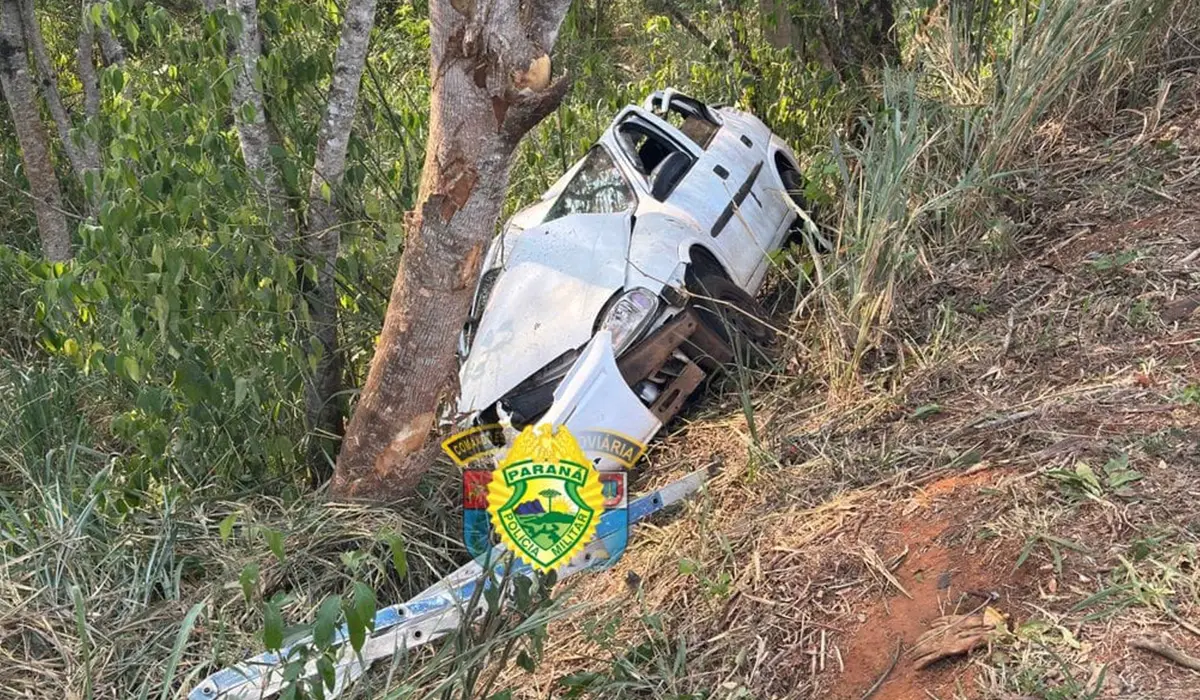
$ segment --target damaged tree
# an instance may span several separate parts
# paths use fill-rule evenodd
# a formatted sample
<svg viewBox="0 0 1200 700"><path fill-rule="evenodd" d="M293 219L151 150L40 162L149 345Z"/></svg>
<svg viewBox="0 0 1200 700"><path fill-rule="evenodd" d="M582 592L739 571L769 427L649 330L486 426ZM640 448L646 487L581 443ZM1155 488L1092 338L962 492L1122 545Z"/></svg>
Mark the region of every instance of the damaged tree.
<svg viewBox="0 0 1200 700"><path fill-rule="evenodd" d="M430 128L417 204L408 225L409 234L370 372L341 448L332 485L335 497L390 501L405 496L431 462L436 443L432 439L439 402L453 393L454 342L468 313L475 278L500 215L515 150L522 137L560 104L568 85L565 76L551 81L550 57L570 0L432 0L430 4L432 81Z"/></svg>

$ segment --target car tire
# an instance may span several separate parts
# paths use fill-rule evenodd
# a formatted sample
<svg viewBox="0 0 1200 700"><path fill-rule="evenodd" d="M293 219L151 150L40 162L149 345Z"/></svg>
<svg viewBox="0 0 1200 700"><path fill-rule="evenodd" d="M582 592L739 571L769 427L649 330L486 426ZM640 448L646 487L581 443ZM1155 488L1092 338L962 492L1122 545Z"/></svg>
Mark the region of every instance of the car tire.
<svg viewBox="0 0 1200 700"><path fill-rule="evenodd" d="M806 184L802 175L797 171L789 167L780 171L780 178L789 196L798 207L807 211L809 210L809 204L803 194Z"/></svg>
<svg viewBox="0 0 1200 700"><path fill-rule="evenodd" d="M767 314L757 300L724 276L712 272L689 277L688 290L694 295L692 303L701 322L731 348L736 349L738 339L761 349L771 345L775 338L775 332L765 321Z"/></svg>
<svg viewBox="0 0 1200 700"><path fill-rule="evenodd" d="M806 187L806 181L800 173L791 167L780 169L780 178L788 195L797 207L808 213L809 217L815 220L816 216L816 209L806 199L803 194ZM793 222L788 238L790 242L794 242L804 248L810 237L804 226L804 220L798 216ZM817 253L830 253L833 245L819 233L811 238Z"/></svg>

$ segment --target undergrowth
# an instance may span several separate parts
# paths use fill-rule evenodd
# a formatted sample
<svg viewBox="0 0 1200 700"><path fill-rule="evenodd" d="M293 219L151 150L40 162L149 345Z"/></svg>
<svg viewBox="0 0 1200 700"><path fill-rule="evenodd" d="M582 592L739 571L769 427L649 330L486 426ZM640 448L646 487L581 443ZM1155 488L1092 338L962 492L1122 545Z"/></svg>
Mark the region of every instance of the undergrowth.
<svg viewBox="0 0 1200 700"><path fill-rule="evenodd" d="M165 238L162 221L181 205L145 182L159 171L113 170L105 181L126 200L84 236L87 244L73 268L48 266L15 247L0 247L0 397L0 678L0 694L18 697L174 697L208 673L303 631L328 601L367 588L381 604L405 600L465 559L457 536L455 475L443 465L432 472L418 503L401 512L324 504L322 491L309 492L303 465L299 375L309 359L289 315L306 271L266 250L266 227L248 204L234 204L245 174L219 175L210 160L231 158L232 138L215 136L200 155L184 137L165 145L139 130L125 145L174 154L165 168L192 172L197 200ZM619 107L667 84L710 100L762 106L764 119L799 149L818 217L808 223L834 244L826 252L810 241L781 257L772 278L791 303L777 322L788 342L774 367L738 367L724 396L751 427L756 480L769 481L781 465L770 430L786 417L790 392L825 391L831 414L951 357L961 319L945 310L935 337L909 338L893 323L910 290L962 262L1012 257L1037 226L1030 207L1050 152L1039 152L1038 131L1064 124L1101 125L1160 98L1163 85L1196 68L1184 45L1197 37L1195 7L1165 0L1060 0L989 3L990 15L968 18L942 5L910 7L903 20L904 60L853 85L784 51L755 44L759 78L731 68L668 17L638 6L616 6L605 27L642 47L637 52L588 32L581 13L571 14L564 53L577 79L567 103L529 138L516 159L510 209L543 189L585 150ZM387 148L353 142L363 225L340 264L353 376L364 374L395 253L402 244L399 222L413 195L413 172L384 162L419 162L422 101L421 19L397 9L390 32L383 32L375 69L401 87L371 94L367 117ZM386 698L457 697L503 691L491 669L512 659L534 668L547 624L575 609L569 588L521 618L505 617L484 637L470 631L410 659L398 659L373 682ZM590 631L605 653L602 670L560 679L570 696L708 697L719 685L697 688L687 679L698 652L639 601L642 641L628 646L601 628ZM1154 558L1133 558L1107 582L1107 604L1164 606L1159 590L1175 583ZM127 120L149 119L164 99L178 100L171 82L148 65L130 69L142 93L109 93ZM298 30L287 50L313 73L298 87L281 87L303 112L321 72ZM731 594L729 573L692 562L694 574L714 601ZM220 70L220 53L196 44L172 59L202 73ZM204 94L184 114L203 122L223 96ZM862 484L887 475L888 465L873 464L844 480ZM746 32L735 17L704 17L714 32ZM180 21L168 31L212 40L210 29ZM1082 680L1066 697L1088 697L1094 684ZM1009 688L1036 693L1016 669ZM307 15L282 13L280 21L300 26ZM726 698L751 696L739 686L721 690ZM404 104L398 123L383 103ZM1169 556L1190 561L1196 553L1183 547ZM769 406L773 423L755 420Z"/></svg>

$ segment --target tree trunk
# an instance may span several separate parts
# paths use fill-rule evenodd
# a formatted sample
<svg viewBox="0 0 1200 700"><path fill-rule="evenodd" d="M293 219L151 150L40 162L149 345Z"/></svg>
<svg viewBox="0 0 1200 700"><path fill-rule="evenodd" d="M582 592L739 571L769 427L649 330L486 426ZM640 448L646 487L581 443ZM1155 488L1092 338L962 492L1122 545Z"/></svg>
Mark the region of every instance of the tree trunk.
<svg viewBox="0 0 1200 700"><path fill-rule="evenodd" d="M294 240L297 226L294 210L288 203L281 177L270 152L272 140L263 94L259 85L257 63L262 51L258 19L257 0L228 0L228 11L241 19L242 29L230 53L234 82L231 98L234 118L243 157L261 202L265 206L278 250L287 250Z"/></svg>
<svg viewBox="0 0 1200 700"><path fill-rule="evenodd" d="M96 29L103 58L106 65L118 65L124 62L126 56L126 52L124 48L112 33L107 24L101 23ZM88 5L96 4L97 0L89 0Z"/></svg>
<svg viewBox="0 0 1200 700"><path fill-rule="evenodd" d="M432 78L430 128L416 210L410 214L407 238L380 339L368 377L341 448L332 485L334 497L394 501L407 495L432 461L437 441L432 441L439 402L454 393L455 341L465 319L484 252L494 234L509 180L514 151L521 138L559 104L569 84L564 76L552 82L549 58L570 0L494 0L490 3L461 0L432 0L430 9Z"/></svg>
<svg viewBox="0 0 1200 700"><path fill-rule="evenodd" d="M0 0L0 85L10 109L18 141L21 148L26 177L29 183L44 254L51 260L62 261L71 258L70 235L62 208L61 190L51 159L37 101L35 84L30 74L22 30L20 0Z"/></svg>
<svg viewBox="0 0 1200 700"><path fill-rule="evenodd" d="M35 14L33 0L19 0L24 36L28 47L33 57L48 110L55 125L65 154L75 176L82 182L87 171L91 169L90 164L86 162L84 153L71 136L72 121L61 99L57 83L56 74L52 66L44 41L40 25Z"/></svg>
<svg viewBox="0 0 1200 700"><path fill-rule="evenodd" d="M793 24L788 0L760 0L760 17L763 24L764 39L774 48L779 49L786 49L793 46Z"/></svg>
<svg viewBox="0 0 1200 700"><path fill-rule="evenodd" d="M348 0L344 6L344 16L328 99L320 129L310 186L305 251L309 260L316 268L317 281L309 296L312 336L320 353L313 375L306 384L306 416L310 433L309 462L315 476L322 481L329 477L331 458L324 453L329 439L341 436L344 408L337 396L341 388L341 366L337 340L337 292L335 274L340 239L337 197L345 170L347 150L375 14L376 0Z"/></svg>
<svg viewBox="0 0 1200 700"><path fill-rule="evenodd" d="M81 7L83 12L77 46L77 58L78 70L84 98L84 109L87 120L95 120L99 117L100 96L98 76L94 59L95 32L90 17L89 8L95 0L83 0ZM82 139L84 154L85 168L98 174L100 167L99 145L96 140L85 134ZM91 187L98 188L100 183L94 182ZM85 190L87 178L84 174ZM88 196L95 197L95 191Z"/></svg>

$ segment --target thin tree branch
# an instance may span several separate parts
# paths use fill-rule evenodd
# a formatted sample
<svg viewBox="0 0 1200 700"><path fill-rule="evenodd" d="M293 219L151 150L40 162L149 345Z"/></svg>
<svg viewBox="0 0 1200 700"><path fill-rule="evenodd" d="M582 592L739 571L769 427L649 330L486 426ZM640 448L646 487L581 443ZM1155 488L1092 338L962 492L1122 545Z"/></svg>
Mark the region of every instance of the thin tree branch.
<svg viewBox="0 0 1200 700"><path fill-rule="evenodd" d="M84 174L88 167L83 154L71 136L72 121L64 106L59 92L56 78L35 12L32 0L18 0L21 14L22 28L26 43L33 57L45 101L57 131L65 153L75 176L82 182Z"/></svg>

